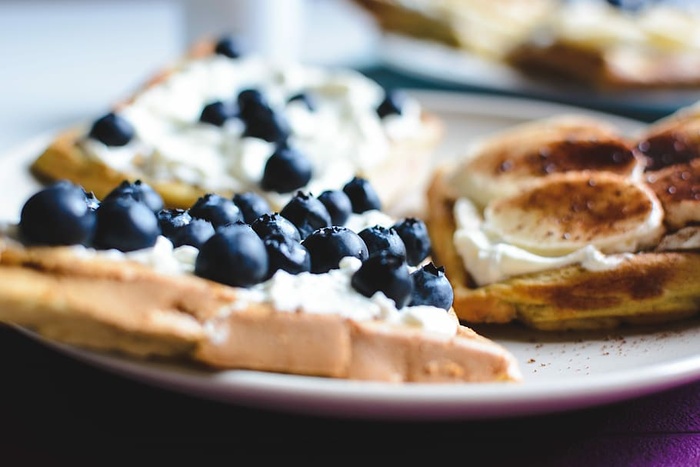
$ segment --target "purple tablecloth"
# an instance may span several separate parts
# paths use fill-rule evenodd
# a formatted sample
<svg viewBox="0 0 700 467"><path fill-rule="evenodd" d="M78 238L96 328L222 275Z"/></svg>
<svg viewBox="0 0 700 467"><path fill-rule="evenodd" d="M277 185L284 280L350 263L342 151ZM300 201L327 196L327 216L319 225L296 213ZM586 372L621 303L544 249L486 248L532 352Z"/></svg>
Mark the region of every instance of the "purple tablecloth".
<svg viewBox="0 0 700 467"><path fill-rule="evenodd" d="M165 466L165 462L188 460L194 465L209 465L212 461L233 463L242 455L321 456L329 462L351 454L389 454L396 460L453 453L466 465L681 466L700 465L700 382L639 399L592 409L544 416L480 421L420 422L384 422L301 416L223 404L158 389L88 366L56 353L8 328L0 327L0 465L128 465L148 457Z"/></svg>

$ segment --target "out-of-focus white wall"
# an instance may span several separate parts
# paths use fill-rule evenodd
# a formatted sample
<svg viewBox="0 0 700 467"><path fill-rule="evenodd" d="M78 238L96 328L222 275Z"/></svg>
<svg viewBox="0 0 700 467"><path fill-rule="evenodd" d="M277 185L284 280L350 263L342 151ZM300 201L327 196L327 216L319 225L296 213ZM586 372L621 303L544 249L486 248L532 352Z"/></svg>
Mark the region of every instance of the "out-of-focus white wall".
<svg viewBox="0 0 700 467"><path fill-rule="evenodd" d="M14 146L39 133L56 130L101 113L113 102L129 93L154 71L182 53L189 43L200 36L230 32L242 35L252 49L294 58L311 63L344 66L361 66L373 61L377 34L368 16L347 0L4 0L0 4L0 156Z"/></svg>

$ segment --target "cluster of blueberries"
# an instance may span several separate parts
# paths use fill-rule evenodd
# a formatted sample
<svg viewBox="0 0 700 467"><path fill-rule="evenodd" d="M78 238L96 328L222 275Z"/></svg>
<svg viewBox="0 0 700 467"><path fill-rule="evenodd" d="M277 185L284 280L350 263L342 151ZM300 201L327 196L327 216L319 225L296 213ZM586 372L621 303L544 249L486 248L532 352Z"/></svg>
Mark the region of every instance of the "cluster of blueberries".
<svg viewBox="0 0 700 467"><path fill-rule="evenodd" d="M230 119L237 118L241 120L244 126L243 136L258 138L275 144L276 149L266 163L260 185L263 190L281 193L290 193L307 185L312 176L312 165L305 155L289 143L290 127L284 116L270 105L265 95L259 89L249 88L239 92L234 101L213 101L205 104L199 118L200 122L221 127ZM122 116L112 111L94 121L88 135L108 146L124 146L134 138L135 131L130 122ZM376 111L380 118L393 114L401 114L406 96L401 90L386 90L384 100L377 106ZM215 47L215 53L235 59L240 56L240 51L233 38L225 37L218 41ZM287 102L300 102L313 112L317 106L314 96L306 91L288 97Z"/></svg>
<svg viewBox="0 0 700 467"><path fill-rule="evenodd" d="M394 301L398 309L408 305L428 305L449 309L453 300L453 292L442 267L437 267L431 262L420 267L430 253L431 245L426 226L421 219L410 217L399 219L392 227L372 226L357 233L344 226L351 214L381 208L377 194L365 178L355 177L340 189L325 191L318 196L298 191L279 212L273 212L264 198L253 192L239 193L230 198L211 193L202 196L188 209L165 208L160 195L146 183L124 181L101 200L71 182L59 181L38 191L27 200L20 213L19 236L27 244L50 245L67 245L80 244L98 249L115 249L125 252L152 247L160 234L171 240L174 246L191 245L199 249L195 264L195 275L232 286L247 287L263 282L281 269L293 274L308 272L319 274L338 268L341 258L352 256L362 260L361 268L353 274L351 283L354 289L369 297L379 290ZM412 273L409 266L417 267Z"/></svg>

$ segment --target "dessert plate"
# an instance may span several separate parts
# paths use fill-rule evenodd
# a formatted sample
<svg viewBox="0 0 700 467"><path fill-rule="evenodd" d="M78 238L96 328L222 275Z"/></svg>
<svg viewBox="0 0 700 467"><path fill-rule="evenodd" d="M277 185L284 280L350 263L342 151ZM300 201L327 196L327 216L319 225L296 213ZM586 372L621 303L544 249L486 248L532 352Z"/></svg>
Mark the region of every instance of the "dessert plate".
<svg viewBox="0 0 700 467"><path fill-rule="evenodd" d="M189 395L229 403L309 415L385 420L433 420L502 418L558 412L606 404L653 393L700 379L700 318L661 326L582 333L542 333L515 326L474 326L477 331L503 344L514 353L522 369L523 382L515 384L490 383L445 385L361 382L237 370L214 372L195 367L143 361L93 352L48 341L25 329L18 330L71 357L125 377ZM525 121L563 113L593 115L616 124L629 134L641 128L642 123L591 111L533 100L431 91L411 91L427 108L442 116L446 126L446 138L436 157L441 158L457 154L474 138ZM18 218L21 203L39 186L28 173L28 165L52 136L43 135L0 157L0 194L4 202L0 204L0 219L13 221ZM420 181L417 177L414 199L407 199L404 209L420 212Z"/></svg>
<svg viewBox="0 0 700 467"><path fill-rule="evenodd" d="M550 82L530 78L505 64L483 58L477 55L435 42L388 33L383 36L379 53L380 60L389 68L436 84L499 92L527 97L551 100L572 105L578 105L610 112L633 114L643 114L653 120L672 112L680 107L688 105L700 99L700 88L680 89L616 90L594 90L574 83Z"/></svg>

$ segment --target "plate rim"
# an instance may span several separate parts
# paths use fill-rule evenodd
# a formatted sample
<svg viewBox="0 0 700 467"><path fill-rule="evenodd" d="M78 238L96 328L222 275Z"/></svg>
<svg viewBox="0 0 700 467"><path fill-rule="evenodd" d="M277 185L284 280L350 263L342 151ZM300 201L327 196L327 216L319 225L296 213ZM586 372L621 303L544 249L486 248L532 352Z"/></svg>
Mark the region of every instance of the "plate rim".
<svg viewBox="0 0 700 467"><path fill-rule="evenodd" d="M186 371L180 367L171 368L74 347L48 340L27 329L15 327L21 332L40 343L100 369L191 396L300 414L383 420L461 420L539 415L597 406L650 394L700 380L700 354L638 369L628 369L614 374L604 373L586 376L584 385L573 379L557 382L554 391L549 380L518 383L470 383L443 385L416 383L403 384L398 392L396 383L362 382L244 370L230 370L212 375ZM498 116L506 109L511 117L532 120L556 113L571 112L603 117L634 130L646 124L641 121L568 105L518 97L497 96L451 91L407 89L427 107L460 114L473 105L481 115L485 112ZM8 157L22 158L23 154L44 144L56 132L50 132L35 137L0 155L0 161L6 161Z"/></svg>
<svg viewBox="0 0 700 467"><path fill-rule="evenodd" d="M550 83L527 76L504 64L493 61L466 50L462 50L431 40L427 40L393 32L384 32L380 38L378 55L380 64L391 70L442 86L472 88L510 94L535 99L557 100L566 105L578 105L610 112L635 112L660 116L674 111L681 106L700 100L700 88L656 89L597 89L571 84Z"/></svg>

